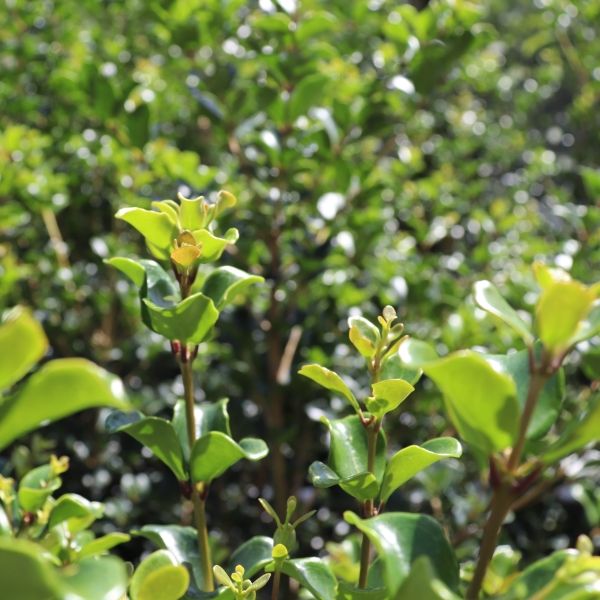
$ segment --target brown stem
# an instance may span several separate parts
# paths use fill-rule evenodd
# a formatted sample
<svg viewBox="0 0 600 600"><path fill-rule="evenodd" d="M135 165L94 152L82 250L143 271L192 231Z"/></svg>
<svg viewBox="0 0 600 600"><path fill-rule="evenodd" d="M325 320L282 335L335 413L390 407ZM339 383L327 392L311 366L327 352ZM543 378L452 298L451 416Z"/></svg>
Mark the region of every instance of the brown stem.
<svg viewBox="0 0 600 600"><path fill-rule="evenodd" d="M192 488L192 499L197 532L197 536L204 587L204 591L214 591L214 583L211 556L205 510L207 490L204 484L194 484ZM189 359L189 353L185 347L182 358L179 362L184 386L184 395L186 411L186 422L189 446L191 450L196 440L196 431L194 389L192 363Z"/></svg>

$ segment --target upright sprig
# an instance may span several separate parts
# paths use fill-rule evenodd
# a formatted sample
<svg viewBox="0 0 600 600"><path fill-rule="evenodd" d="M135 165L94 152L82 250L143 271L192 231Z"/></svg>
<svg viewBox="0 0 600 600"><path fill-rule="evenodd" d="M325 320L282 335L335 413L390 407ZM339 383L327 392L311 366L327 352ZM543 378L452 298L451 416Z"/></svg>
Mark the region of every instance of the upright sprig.
<svg viewBox="0 0 600 600"><path fill-rule="evenodd" d="M237 228L228 229L222 238L214 234L215 219L236 204L235 196L222 190L213 204L202 197L188 199L179 195L179 203L168 199L152 203L153 210L138 208L124 208L118 211L117 217L129 223L142 234L152 255L170 267L171 275L156 261L115 257L106 261L128 276L139 289L142 319L149 328L169 340L172 353L179 365L184 386L184 400L176 405L172 421L145 416L140 413L113 413L107 423L109 430L125 431L152 450L171 470L180 482L182 493L193 501L202 577L196 584L206 591L214 591L213 572L206 516L206 503L211 481L240 459L258 460L267 454L267 448L262 440L247 438L237 442L232 440L225 400L211 405L198 406L195 401L193 362L197 358L199 344L209 336L221 310L249 285L263 279L228 266L214 268L203 278L197 277L203 265L218 260L228 245L238 240Z"/></svg>
<svg viewBox="0 0 600 600"><path fill-rule="evenodd" d="M558 417L564 393L564 375L561 368L565 358L576 345L600 332L600 305L597 300L600 285L588 286L571 278L565 271L535 264L534 273L541 290L534 312L534 328L514 310L490 281L479 281L474 288L474 300L479 307L496 317L518 334L526 345L524 350L503 355L488 355L467 350L458 352L440 359L432 349L419 344L409 344L400 351L409 364L420 366L442 391L449 416L460 435L477 453L489 461L489 479L492 495L487 521L484 528L478 560L467 593L469 599L478 599L505 517L525 497L531 498L547 487L543 479L546 469L566 455L600 436L597 425L600 421L600 403L596 403L559 438L552 437L551 430Z"/></svg>
<svg viewBox="0 0 600 600"><path fill-rule="evenodd" d="M328 464L316 462L311 465L309 473L314 486L324 488L337 485L360 502L364 519L372 519L381 513L391 494L421 470L444 458L461 456L462 448L453 438L439 438L427 442L422 446L407 446L388 459L386 455L387 440L382 428L385 416L399 407L414 390L413 386L423 373L420 369L407 367L402 361L399 351L409 338L403 334L404 326L397 321L396 311L390 306L386 306L377 320L378 326L361 316L349 318L349 339L365 360L370 377L369 394L360 402L342 378L335 372L316 364L304 366L299 372L329 390L345 397L356 414L341 419L333 420L323 419L330 432L330 450ZM366 525L363 530L358 588L367 587L371 553L372 530ZM346 519L360 527L365 523L350 513Z"/></svg>

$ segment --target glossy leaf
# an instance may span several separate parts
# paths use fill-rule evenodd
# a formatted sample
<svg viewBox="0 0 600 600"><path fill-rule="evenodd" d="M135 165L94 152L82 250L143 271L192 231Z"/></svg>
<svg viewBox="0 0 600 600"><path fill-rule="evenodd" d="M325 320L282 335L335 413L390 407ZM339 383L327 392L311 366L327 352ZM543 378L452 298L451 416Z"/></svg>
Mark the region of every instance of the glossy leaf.
<svg viewBox="0 0 600 600"><path fill-rule="evenodd" d="M43 559L39 546L27 540L2 537L0 541L0 577L2 596L8 599L39 600L63 600L63 594L59 579L55 571L48 562Z"/></svg>
<svg viewBox="0 0 600 600"><path fill-rule="evenodd" d="M61 479L53 473L50 465L43 465L28 472L22 479L19 485L18 494L19 505L23 511L34 512L34 513L42 508L49 496L61 486Z"/></svg>
<svg viewBox="0 0 600 600"><path fill-rule="evenodd" d="M488 454L512 446L517 435L520 411L519 403L516 396L516 387L511 377L497 370L479 354L471 351L462 351L450 355L437 361L426 363L423 368L428 377L432 379L443 393L447 410L451 420L463 439Z"/></svg>
<svg viewBox="0 0 600 600"><path fill-rule="evenodd" d="M600 396L596 396L587 408L586 412L579 418L575 418L561 435L558 441L547 449L540 458L544 464L551 464L580 449L592 442L600 439Z"/></svg>
<svg viewBox="0 0 600 600"><path fill-rule="evenodd" d="M425 442L422 446L412 445L400 450L389 459L386 467L381 490L381 500L386 502L392 493L412 477L429 466L445 458L459 458L462 454L462 447L457 440L447 437L442 437Z"/></svg>
<svg viewBox="0 0 600 600"><path fill-rule="evenodd" d="M166 550L159 550L146 557L133 574L130 585L131 600L179 600L185 593L189 585L189 575L187 569L178 563L174 556Z"/></svg>
<svg viewBox="0 0 600 600"><path fill-rule="evenodd" d="M521 336L527 345L533 344L533 336L528 326L502 296L494 284L488 281L484 280L475 283L473 296L476 303L479 307L502 320Z"/></svg>
<svg viewBox="0 0 600 600"><path fill-rule="evenodd" d="M203 402L195 405L194 408L196 431L196 440L211 431L219 431L231 437L229 421L229 416L227 410L228 399L222 399L216 402ZM181 400L175 404L172 424L176 433L186 461L189 460L190 451L187 429L185 401Z"/></svg>
<svg viewBox="0 0 600 600"><path fill-rule="evenodd" d="M316 598L323 600L335 600L337 595L337 580L327 565L320 559L311 557L287 560L282 561L280 568L281 572L287 575L299 583L301 587L306 589ZM266 570L273 573L274 567L274 562Z"/></svg>
<svg viewBox="0 0 600 600"><path fill-rule="evenodd" d="M255 438L246 438L237 443L230 436L218 431L212 431L199 438L195 443L191 451L190 468L192 479L196 482L209 482L223 473L230 467L243 458L254 461L264 458L268 453L268 448L263 440Z"/></svg>
<svg viewBox="0 0 600 600"><path fill-rule="evenodd" d="M16 307L9 312L5 320L0 325L0 368L0 391L9 387L27 374L30 370L46 353L48 346L48 341L40 324L36 321L28 310L22 307Z"/></svg>
<svg viewBox="0 0 600 600"><path fill-rule="evenodd" d="M51 510L48 521L48 527L50 528L67 521L67 527L72 534L86 528L103 515L103 504L96 502L92 502L81 496L76 494L64 494L56 501Z"/></svg>
<svg viewBox="0 0 600 600"><path fill-rule="evenodd" d="M545 435L556 421L558 417L564 395L564 374L561 370L548 380L540 394L527 433L527 439L538 439ZM511 376L516 385L517 395L521 410L524 408L529 387L530 377L529 356L527 350L503 355L486 355L486 359Z"/></svg>
<svg viewBox="0 0 600 600"><path fill-rule="evenodd" d="M105 260L103 262L119 270L131 280L137 288L142 288L144 281L146 272L142 261L138 261L124 257L113 257Z"/></svg>
<svg viewBox="0 0 600 600"><path fill-rule="evenodd" d="M367 519L362 519L352 512L345 512L344 519L366 534L376 549L383 564L388 591L394 597L410 572L412 564L422 555L429 558L435 576L453 590L457 589L459 581L459 573L457 561L440 525L430 516L405 513L387 513Z"/></svg>
<svg viewBox="0 0 600 600"><path fill-rule="evenodd" d="M373 397L367 399L367 410L379 418L394 410L414 391L414 387L407 382L401 379L388 379L372 384Z"/></svg>
<svg viewBox="0 0 600 600"><path fill-rule="evenodd" d="M229 266L215 268L208 276L205 281L201 292L206 296L212 299L217 309L221 310L223 306L233 301L237 295L245 291L250 285L263 282L263 278L259 276L249 274L239 269Z"/></svg>
<svg viewBox="0 0 600 600"><path fill-rule="evenodd" d="M239 236L237 229L233 228L226 232L224 237L222 238L216 236L206 229L202 229L193 231L194 238L201 247L202 253L199 260L201 262L212 262L218 260L227 246L236 242Z"/></svg>
<svg viewBox="0 0 600 600"><path fill-rule="evenodd" d="M151 250L156 257L160 259L167 259L169 255L170 249L173 241L177 236L177 228L166 213L134 207L126 207L121 209L115 214L116 218L123 220L133 226L137 231L141 233L148 243Z"/></svg>
<svg viewBox="0 0 600 600"><path fill-rule="evenodd" d="M272 561L273 540L265 536L256 536L251 538L238 547L236 551L231 556L228 563L227 572L233 572L238 564L245 568L245 578L251 578L262 571L264 567Z"/></svg>
<svg viewBox="0 0 600 600"><path fill-rule="evenodd" d="M349 327L349 339L360 353L367 358L373 357L381 337L378 328L366 319L360 316L350 317L348 321Z"/></svg>
<svg viewBox="0 0 600 600"><path fill-rule="evenodd" d="M380 375L381 380L394 379L402 379L404 380L413 386L419 381L423 373L422 369L408 366L402 360L399 353L401 349L399 349L384 360L381 370ZM410 338L401 344L403 345L410 340Z"/></svg>
<svg viewBox="0 0 600 600"><path fill-rule="evenodd" d="M330 448L328 465L318 462L312 464L309 472L312 483L317 487L330 487L338 484L345 492L362 501L376 497L379 491L385 467L385 451L386 443L384 434L381 430L378 436L374 474L368 472L368 445L367 434L358 416L352 415L343 419L330 421L323 419L330 431Z"/></svg>
<svg viewBox="0 0 600 600"><path fill-rule="evenodd" d="M360 589L343 581L338 581L338 587L337 600L389 600L389 596L388 591L384 588L372 588Z"/></svg>
<svg viewBox="0 0 600 600"><path fill-rule="evenodd" d="M299 371L299 374L309 378L328 390L338 393L345 397L355 410L356 412L360 412L360 407L354 395L349 388L338 374L326 368L316 364L304 365Z"/></svg>
<svg viewBox="0 0 600 600"><path fill-rule="evenodd" d="M62 587L64 591L62 598L77 600L121 600L126 593L128 577L125 565L119 558L111 556L95 558L86 558L65 568L62 573Z"/></svg>
<svg viewBox="0 0 600 600"><path fill-rule="evenodd" d="M89 542L82 547L78 554L78 558L81 559L105 553L117 546L127 542L131 539L129 535L121 532L113 532L97 538Z"/></svg>
<svg viewBox="0 0 600 600"><path fill-rule="evenodd" d="M395 600L404 600L409 598L413 598L421 600L460 600L459 596L450 591L446 585L437 579L428 557L424 555L418 558L413 564L409 574L400 587L394 599Z"/></svg>
<svg viewBox="0 0 600 600"><path fill-rule="evenodd" d="M5 447L14 440L39 426L88 408L101 407L127 408L126 398L121 380L88 360L77 358L66 358L48 362L29 378L21 390L6 400L0 407L0 449Z"/></svg>
<svg viewBox="0 0 600 600"><path fill-rule="evenodd" d="M114 412L107 418L106 427L109 432L125 432L152 451L154 455L168 467L179 481L187 480L187 471L185 467L183 453L178 436L173 425L164 419L156 417L145 417L139 413L132 413Z"/></svg>
<svg viewBox="0 0 600 600"><path fill-rule="evenodd" d="M429 344L425 342L411 338L410 338L403 342L398 351L398 355L404 365L409 368L420 369L427 363L437 360L439 357L434 348Z"/></svg>

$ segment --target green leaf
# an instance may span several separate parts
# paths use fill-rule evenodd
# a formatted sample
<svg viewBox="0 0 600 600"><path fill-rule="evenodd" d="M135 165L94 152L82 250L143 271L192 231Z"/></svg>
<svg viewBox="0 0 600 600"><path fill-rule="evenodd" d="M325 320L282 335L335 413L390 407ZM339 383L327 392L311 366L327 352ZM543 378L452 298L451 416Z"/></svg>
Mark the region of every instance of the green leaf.
<svg viewBox="0 0 600 600"><path fill-rule="evenodd" d="M328 369L317 364L304 365L299 371L299 374L309 378L328 390L336 392L344 396L354 408L356 412L360 412L360 407L354 395L349 388L338 374Z"/></svg>
<svg viewBox="0 0 600 600"><path fill-rule="evenodd" d="M292 123L300 116L307 114L310 107L319 105L319 100L325 92L329 81L328 77L319 73L311 73L302 79L291 94L289 101L289 119Z"/></svg>
<svg viewBox="0 0 600 600"><path fill-rule="evenodd" d="M462 448L459 442L453 438L447 437L442 437L425 442L422 446L412 445L402 449L392 456L387 463L381 490L381 501L386 502L392 493L412 477L429 466L445 458L459 458L462 454Z"/></svg>
<svg viewBox="0 0 600 600"><path fill-rule="evenodd" d="M401 358L398 349L398 351L389 356L384 361L380 373L380 380L397 379L402 379L404 380L413 386L419 381L423 373L421 368L410 367L404 364ZM410 340L410 338L401 344L403 345Z"/></svg>
<svg viewBox="0 0 600 600"><path fill-rule="evenodd" d="M461 351L436 361L424 364L424 371L436 384L443 394L447 411L454 425L464 440L488 454L511 447L516 439L520 415L520 409L516 394L516 386L511 377L495 369L483 356L471 351Z"/></svg>
<svg viewBox="0 0 600 600"><path fill-rule="evenodd" d="M579 418L573 420L561 435L558 441L545 451L540 458L543 463L547 464L551 464L580 449L592 442L600 439L600 396L596 396L591 402L585 413Z"/></svg>
<svg viewBox="0 0 600 600"><path fill-rule="evenodd" d="M367 358L373 357L381 338L378 328L368 320L360 316L348 318L349 332L349 339L360 353Z"/></svg>
<svg viewBox="0 0 600 600"><path fill-rule="evenodd" d="M389 592L384 588L373 588L359 589L341 580L338 583L338 589L337 600L389 600Z"/></svg>
<svg viewBox="0 0 600 600"><path fill-rule="evenodd" d="M142 261L138 261L124 257L112 257L114 258L105 259L103 262L117 269L127 276L132 281L136 287L141 288L144 282L146 272L144 267Z"/></svg>
<svg viewBox="0 0 600 600"><path fill-rule="evenodd" d="M183 452L174 426L164 419L156 417L145 417L141 414L136 412L130 413L119 412L110 413L106 421L106 427L109 432L125 432L152 451L152 453L168 467L179 481L186 481L188 477L184 462Z"/></svg>
<svg viewBox="0 0 600 600"><path fill-rule="evenodd" d="M435 573L427 556L423 555L418 558L413 564L409 574L402 584L396 595L394 600L404 600L410 598L417 598L420 600L460 600L460 597L452 593L445 584L435 577Z"/></svg>
<svg viewBox="0 0 600 600"><path fill-rule="evenodd" d="M379 418L394 410L414 391L414 387L407 382L401 379L388 379L372 384L373 397L367 399L367 410Z"/></svg>
<svg viewBox="0 0 600 600"><path fill-rule="evenodd" d="M426 364L430 362L436 361L439 357L434 348L429 344L425 342L411 338L409 338L400 345L398 352L399 358L406 367L416 369L421 369Z"/></svg>
<svg viewBox="0 0 600 600"><path fill-rule="evenodd" d="M196 585L200 589L204 589L205 584L200 563L196 530L194 528L175 525L147 525L138 530L130 532L134 535L145 537L155 544L159 548L168 550L176 560L177 564L185 565L189 565L192 571Z"/></svg>
<svg viewBox="0 0 600 600"><path fill-rule="evenodd" d="M299 583L301 587L306 589L316 598L323 600L335 600L337 595L337 580L327 565L320 559L311 557L287 560L283 561L280 567L281 572L287 575ZM275 564L273 563L266 568L266 572L273 572L275 568Z"/></svg>
<svg viewBox="0 0 600 600"><path fill-rule="evenodd" d="M112 532L91 541L84 545L78 553L78 558L81 559L106 553L107 552L118 545L128 542L131 538L128 534L117 532Z"/></svg>
<svg viewBox="0 0 600 600"><path fill-rule="evenodd" d="M126 124L131 144L139 148L143 148L149 139L150 131L150 112L149 107L146 103L142 103L132 112L126 114Z"/></svg>
<svg viewBox="0 0 600 600"><path fill-rule="evenodd" d="M205 229L201 229L193 231L193 235L197 242L201 247L202 252L199 261L203 263L212 262L218 260L227 246L235 243L239 237L238 229L232 228L225 233L225 237L221 238L214 235L209 231Z"/></svg>
<svg viewBox="0 0 600 600"><path fill-rule="evenodd" d="M540 394L527 433L527 439L538 439L544 436L556 421L558 417L564 395L564 373L562 369L548 380ZM529 356L527 350L503 355L486 355L486 359L511 376L516 386L518 400L522 411L525 405L529 387L530 377Z"/></svg>
<svg viewBox="0 0 600 600"><path fill-rule="evenodd" d="M0 579L3 598L15 600L64 600L59 578L49 562L44 560L40 546L26 540L4 537L0 539Z"/></svg>
<svg viewBox="0 0 600 600"><path fill-rule="evenodd" d="M28 310L22 307L16 307L7 314L5 319L0 326L0 363L0 391L9 387L23 377L46 353L48 346L48 341L40 324L36 321Z"/></svg>
<svg viewBox="0 0 600 600"><path fill-rule="evenodd" d="M228 563L227 572L233 572L238 564L245 568L245 578L251 578L262 571L265 566L272 561L273 540L265 536L256 536L251 538L238 547L236 551L231 556Z"/></svg>
<svg viewBox="0 0 600 600"><path fill-rule="evenodd" d="M194 408L196 431L196 440L211 431L219 431L231 437L229 421L229 416L227 410L228 399L224 398L216 402L204 402L199 404L195 404ZM178 437L185 461L189 461L190 450L187 429L185 401L181 399L175 404L172 424Z"/></svg>
<svg viewBox="0 0 600 600"><path fill-rule="evenodd" d="M186 568L178 563L174 556L166 550L159 550L146 557L133 574L130 585L131 600L179 600L185 593L189 585L189 574Z"/></svg>
<svg viewBox="0 0 600 600"><path fill-rule="evenodd" d="M573 344L582 323L588 315L595 299L595 293L589 288L577 281L556 280L550 285L544 288L536 306L536 326L538 334L544 346L555 353L559 353L565 350Z"/></svg>
<svg viewBox="0 0 600 600"><path fill-rule="evenodd" d="M76 600L119 600L123 598L126 592L128 579L126 567L122 560L112 556L95 558L86 558L65 568L62 573L62 586L64 591L61 597Z"/></svg>
<svg viewBox="0 0 600 600"><path fill-rule="evenodd" d="M379 491L385 467L385 452L386 442L384 432L380 431L378 436L374 474L368 472L368 444L367 433L358 416L352 415L342 419L330 421L323 418L324 423L328 426L331 438L328 465L318 462L312 464L309 471L313 485L323 488L338 485L348 494L362 501L376 497Z"/></svg>
<svg viewBox="0 0 600 600"><path fill-rule="evenodd" d="M473 296L476 303L479 307L500 319L518 333L527 345L533 344L533 336L528 326L502 296L496 287L489 281L483 280L475 283Z"/></svg>
<svg viewBox="0 0 600 600"><path fill-rule="evenodd" d="M20 507L23 511L31 512L35 512L41 509L49 496L61 486L62 482L60 478L54 474L49 465L43 465L28 472L22 479L19 485L18 494L18 499Z"/></svg>
<svg viewBox="0 0 600 600"><path fill-rule="evenodd" d="M246 438L237 443L230 436L218 431L212 431L199 438L195 443L192 449L190 461L190 469L193 482L209 482L223 473L230 467L243 458L254 461L264 458L268 453L268 448L264 441L256 438Z"/></svg>
<svg viewBox="0 0 600 600"><path fill-rule="evenodd" d="M77 358L56 359L44 365L30 377L19 392L6 400L0 407L0 449L4 448L14 440L45 423L52 422L74 413L88 408L101 407L127 408L126 398L121 380L88 360Z"/></svg>
<svg viewBox="0 0 600 600"><path fill-rule="evenodd" d="M264 282L264 278L255 275L251 275L239 269L229 266L225 266L214 269L205 280L202 290L203 294L212 299L217 309L221 310L223 306L233 301L236 296L246 290L251 284Z"/></svg>
<svg viewBox="0 0 600 600"><path fill-rule="evenodd" d="M66 521L68 530L72 534L87 528L92 523L103 515L104 510L102 504L97 502L92 502L79 495L69 493L61 496L52 507L48 521L48 527L51 528Z"/></svg>
<svg viewBox="0 0 600 600"><path fill-rule="evenodd" d="M395 597L401 585L410 573L411 567L418 557L425 556L429 558L435 576L454 591L458 588L459 572L457 561L440 525L429 516L404 513L388 513L367 519L362 519L352 512L345 512L344 517L347 522L355 526L368 537L376 549L383 564L387 587L391 597Z"/></svg>
<svg viewBox="0 0 600 600"><path fill-rule="evenodd" d="M116 218L123 220L133 226L136 230L142 234L146 241L150 245L152 253L158 258L163 260L168 259L172 243L178 234L178 229L166 213L134 207L126 207L119 210L116 214Z"/></svg>

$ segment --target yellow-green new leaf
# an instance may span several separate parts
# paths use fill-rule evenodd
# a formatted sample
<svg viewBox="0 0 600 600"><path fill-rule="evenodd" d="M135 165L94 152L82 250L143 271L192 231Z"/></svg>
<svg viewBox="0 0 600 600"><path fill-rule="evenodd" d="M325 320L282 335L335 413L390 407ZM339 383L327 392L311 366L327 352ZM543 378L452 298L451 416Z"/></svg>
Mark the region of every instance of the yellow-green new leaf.
<svg viewBox="0 0 600 600"><path fill-rule="evenodd" d="M22 307L15 307L8 314L5 320L0 326L0 386L0 391L9 387L23 377L46 353L48 346L48 341L40 324L36 321L28 310Z"/></svg>
<svg viewBox="0 0 600 600"><path fill-rule="evenodd" d="M314 381L323 387L331 391L339 393L347 399L357 413L360 412L360 407L354 395L349 388L338 374L326 368L316 364L304 365L299 371L299 374L304 376Z"/></svg>
<svg viewBox="0 0 600 600"><path fill-rule="evenodd" d="M31 376L20 391L6 400L0 407L0 449L5 447L20 436L42 425L59 419L88 408L97 407L111 407L124 409L128 407L124 390L121 380L88 360L77 358L67 358L52 361L46 364Z"/></svg>
<svg viewBox="0 0 600 600"><path fill-rule="evenodd" d="M143 560L131 579L130 588L130 595L132 600L179 600L185 593L189 585L189 574L185 566L178 564L174 556L168 550L158 550Z"/></svg>
<svg viewBox="0 0 600 600"><path fill-rule="evenodd" d="M168 259L170 250L173 241L177 236L177 227L168 215L164 213L135 207L126 207L119 210L115 216L131 225L143 235L149 247L155 256L160 259Z"/></svg>
<svg viewBox="0 0 600 600"><path fill-rule="evenodd" d="M380 333L376 326L363 317L358 316L356 317L350 317L348 321L349 328L349 338L352 343L361 354L367 358L371 358L375 352L380 339Z"/></svg>
<svg viewBox="0 0 600 600"><path fill-rule="evenodd" d="M406 381L401 379L390 379L378 382L372 385L373 396L367 400L367 410L379 418L394 410L414 391L414 387Z"/></svg>

